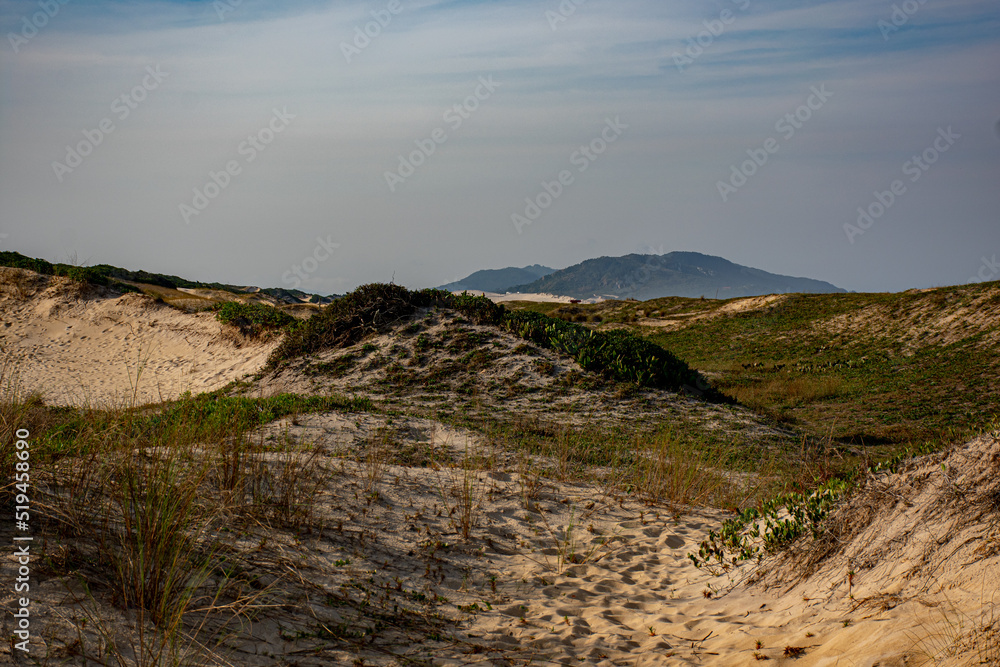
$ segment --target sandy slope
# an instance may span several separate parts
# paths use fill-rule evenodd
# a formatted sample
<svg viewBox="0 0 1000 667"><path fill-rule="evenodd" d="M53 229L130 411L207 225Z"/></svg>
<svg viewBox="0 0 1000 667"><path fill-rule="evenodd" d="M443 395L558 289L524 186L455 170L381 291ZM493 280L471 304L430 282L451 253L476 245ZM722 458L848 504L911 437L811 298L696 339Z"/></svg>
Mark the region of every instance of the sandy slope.
<svg viewBox="0 0 1000 667"><path fill-rule="evenodd" d="M6 360L17 363L22 389L41 392L49 404L107 404L135 398L141 403L172 399L189 390L193 392L210 391L260 368L275 343L253 344L223 336L223 327L211 313L186 314L138 294L117 296L103 290L83 289L64 278L48 277L16 269L0 268L0 350Z"/></svg>
<svg viewBox="0 0 1000 667"><path fill-rule="evenodd" d="M687 556L724 517L719 511L644 504L600 485L560 481L549 476L553 463L538 458L526 465L516 454L497 450L477 435L424 419L332 413L302 416L267 426L259 436L265 443L287 438L317 446L324 454L310 474L296 473L297 486L320 481L312 530L305 533L275 525L238 530L233 545L241 551L241 564L270 586L259 603L267 606L218 647L212 664L316 666L334 664L402 665L424 660L434 665L731 665L780 664L876 667L995 664L1000 652L998 491L1000 486L1000 439L986 436L943 457L928 457L900 473L872 479L838 517L834 534L843 544L804 542L789 554L718 576L693 566ZM93 619L82 635L91 646L101 645L100 623L125 646L131 616L90 597L74 578L51 577L38 588L35 617L45 643L38 651L57 662L78 642L77 618ZM368 634L379 614L397 617L405 607L408 621L383 627L355 645L336 639L345 628ZM367 452L380 442L393 453L377 467ZM471 507L469 537L462 536L462 507ZM466 466L472 458L485 464L485 470Z"/></svg>
<svg viewBox="0 0 1000 667"><path fill-rule="evenodd" d="M581 303L590 304L602 302L609 299L599 296L581 300L572 297L545 293L507 293L503 294L474 290L468 291L467 293L474 296L485 296L496 303L514 302L518 301L548 303L565 303L567 304L576 302ZM452 294L462 294L463 292L457 291Z"/></svg>
<svg viewBox="0 0 1000 667"><path fill-rule="evenodd" d="M474 433L403 415L328 413L300 416L267 426L256 436L263 444L290 440L315 447L320 456L288 479L294 488L315 486L313 523L307 533L280 525L253 524L226 533L246 569L260 574L266 605L218 648L213 664L276 665L410 664L395 653L439 665L729 665L777 664L868 666L999 664L1000 648L1000 439L986 436L944 455L926 457L898 473L873 477L835 518L828 538L800 543L788 554L717 575L694 567L686 557L724 517L718 511L645 504L605 486L558 479L557 463L502 450ZM212 389L262 365L270 346L235 346L210 314L186 315L138 296L83 293L67 281L3 269L0 278L1 344L6 355L20 355L23 384L57 403L118 400L129 393L129 372L147 358L139 393L141 402ZM135 617L109 604L107 590L84 591L78 578L38 567L33 592L37 658L74 665L81 641L92 649L111 637L128 647ZM411 623L385 626L354 645L343 639L343 628L367 628L377 613L396 619L405 607ZM4 554L4 581L14 564L10 550ZM9 540L10 522L2 522L0 541ZM465 509L471 519L467 538L461 524ZM50 545L54 564L65 545ZM267 454L276 468L290 460ZM11 606L10 590L0 596L0 605ZM10 660L10 646L4 643L0 655Z"/></svg>

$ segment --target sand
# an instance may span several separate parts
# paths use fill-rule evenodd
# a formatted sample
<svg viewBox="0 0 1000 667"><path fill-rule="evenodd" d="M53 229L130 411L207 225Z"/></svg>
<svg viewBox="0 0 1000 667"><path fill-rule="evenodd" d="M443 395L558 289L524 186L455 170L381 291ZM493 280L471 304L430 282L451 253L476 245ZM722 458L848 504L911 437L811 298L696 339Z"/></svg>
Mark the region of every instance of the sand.
<svg viewBox="0 0 1000 667"><path fill-rule="evenodd" d="M907 471L873 480L867 488L898 495L886 509L808 574L803 558L816 548L803 542L798 553L716 575L693 566L687 556L726 515L716 510L641 503L603 486L556 479L539 458L528 465L486 443L478 435L423 419L327 413L273 423L258 434L265 442L285 437L315 445L324 452L312 474L296 474L296 485L324 479L311 523L322 528L304 533L275 526L244 531L232 542L242 553L241 566L263 573L265 609L214 651L214 664L275 665L377 664L398 665L423 659L434 665L752 665L768 658L773 664L878 666L991 664L1000 649L997 597L1000 545L996 508L982 504L997 493L997 476L983 486L972 471L1000 465L1000 439L980 438L944 461L952 479L936 478L940 457L927 459ZM45 643L37 653L58 657L77 641L78 617L92 618L84 641L100 644L95 618L124 644L133 617L89 599L74 578L52 577L38 587L35 617ZM317 634L319 628L371 628L371 613L413 609L410 623L392 627L352 648ZM428 460L408 465L397 457L375 469L362 452L388 427L392 450ZM953 500L953 484L965 490L972 513L940 512ZM462 533L463 507L470 507L468 536ZM488 464L482 471L465 463L476 456ZM849 559L856 573L848 586Z"/></svg>
<svg viewBox="0 0 1000 667"><path fill-rule="evenodd" d="M211 664L253 665L406 664L417 658L434 665L735 665L774 664L859 666L999 664L1000 627L1000 439L986 435L946 454L927 457L896 473L873 476L835 519L832 537L818 543L805 539L789 552L719 574L695 567L687 557L727 515L718 510L647 503L619 493L612 485L561 478L558 462L503 450L474 432L413 416L331 412L294 417L268 425L252 437L262 443L295 442L295 453L267 453L270 466L302 465L287 480L293 489L311 489L314 512L308 533L277 523L224 532L244 568L261 574L260 610L240 618L238 631L207 652ZM209 313L185 314L140 296L81 291L66 281L4 269L0 275L1 345L6 356L19 358L22 384L56 404L128 401L138 366L144 367L136 401L149 402L219 387L259 368L276 341L253 344L228 335ZM135 640L135 616L110 604L99 587L87 592L77 577L41 570L33 587L36 659L69 664L81 645L105 647L110 637L125 647ZM363 639L345 639L345 629L377 628L376 614L399 615L404 608L411 622L371 630ZM4 555L4 580L15 564L9 550ZM0 523L0 540L9 540L10 522ZM0 660L11 660L11 647L4 642ZM5 589L0 603L9 608L13 595Z"/></svg>
<svg viewBox="0 0 1000 667"><path fill-rule="evenodd" d="M200 392L214 390L260 368L277 341L257 342L242 340L226 331L210 312L188 314L144 296L132 293L116 297L101 289L82 290L68 279L43 276L16 269L0 268L0 353L19 368L21 388L26 392L39 392L49 405L106 405L133 402L141 404L175 399L185 391Z"/></svg>
<svg viewBox="0 0 1000 667"><path fill-rule="evenodd" d="M581 303L590 304L602 302L613 298L614 297L596 296L582 300L567 296L544 293L504 293L504 294L472 290L467 293L474 296L485 296L496 303L500 303L520 301L546 303ZM460 290L452 294L462 294Z"/></svg>

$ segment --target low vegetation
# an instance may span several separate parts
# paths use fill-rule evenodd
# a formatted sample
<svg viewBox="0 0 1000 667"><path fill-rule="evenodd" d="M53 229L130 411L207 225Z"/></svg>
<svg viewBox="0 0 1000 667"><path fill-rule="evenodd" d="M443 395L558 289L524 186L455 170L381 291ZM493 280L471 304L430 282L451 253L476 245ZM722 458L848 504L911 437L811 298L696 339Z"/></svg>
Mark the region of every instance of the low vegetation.
<svg viewBox="0 0 1000 667"><path fill-rule="evenodd" d="M613 301L591 304L516 303L515 308L578 322L598 331L621 328L668 349L711 380L714 387L754 410L817 440L829 438L889 455L933 441L940 445L960 440L980 430L1000 413L1000 357L995 351L1000 335L1000 321L994 316L1000 306L1000 284L996 282L885 294L789 294L746 300L721 300L668 297L647 301Z"/></svg>
<svg viewBox="0 0 1000 667"><path fill-rule="evenodd" d="M396 285L372 284L363 286L333 303L289 334L269 359L268 366L272 369L291 359L325 350L350 346L412 318L419 309L435 307L453 310L477 324L496 326L535 344L570 356L586 370L600 373L619 381L659 389L686 390L717 402L727 402L727 397L715 390L683 361L663 348L623 331L599 332L538 313L508 310L484 297L451 294L440 290L411 291Z"/></svg>
<svg viewBox="0 0 1000 667"><path fill-rule="evenodd" d="M667 413L653 423L563 425L540 414L514 415L459 409L408 415L406 402L334 395L234 396L252 391L250 383L147 407L130 404L100 409L46 406L39 396L21 393L13 364L0 368L0 505L14 507L15 428L31 432L33 519L46 546L38 574L86 582L85 606L106 603L131 616L137 631L126 648L104 627L81 633L74 657L124 665L200 664L271 610L295 608L281 585L290 572L308 589L290 550L351 534L353 514L335 526L323 517L332 491L353 481L365 512L387 505L393 465L441 471L440 515L452 523L454 537L428 533L420 543L429 582L439 575L445 552L471 551L492 473L517 471L525 513L533 510L548 481L586 483L619 502L629 499L661 507L709 506L734 512L689 557L696 566L720 572L772 555L804 536L827 541L831 512L852 493L858 480L992 425L998 410L996 324L987 319L944 334L922 315L901 335L890 313L995 307L1000 300L986 285L907 295L791 295L746 311L726 311L727 302L667 298L646 303L497 305L485 298L375 284L361 287L301 322L274 307L232 301L214 306L217 319L249 336L285 334L266 366L273 371L321 351L354 349L302 367L305 374L342 376L357 369L388 368L384 383L436 383L435 373L459 380L459 366L474 374L497 362L496 332L472 331L468 324L495 328L524 340L515 349L542 373L552 373L554 354L541 359L539 347L573 359L591 376L614 381L623 392L639 387L683 391L723 404L739 401L796 434L770 440L733 439ZM281 630L283 640L385 652L444 638L460 617L443 612L444 598L372 570L351 569L371 536L359 528L356 549L333 562L345 572L339 592L310 588L305 600L336 611L336 623L300 620ZM289 435L290 428L318 414L336 414L351 429L376 420L381 426L363 443L335 452ZM586 523L577 513L560 529L537 510L538 530L552 536L557 571L601 556L576 542ZM476 434L486 446L454 453L402 435L416 417ZM0 252L0 263L97 284L117 277L99 267L80 269ZM429 333L429 310L449 311L448 330ZM453 355L446 366L421 365L437 349ZM406 345L369 342L391 330L399 333ZM288 537L288 551L268 549L278 533ZM479 600L455 608L471 615L489 603Z"/></svg>
<svg viewBox="0 0 1000 667"><path fill-rule="evenodd" d="M166 290L193 289L215 290L232 294L234 298L247 295L241 287L213 282L209 283L189 280L177 276L150 272L142 270L135 271L104 264L85 267L62 263L53 263L43 259L33 258L11 251L0 251L0 266L27 269L43 275L66 276L78 282L110 287L119 292L138 292L158 296ZM292 302L303 301L318 304L328 303L332 297L324 297L295 290L279 288L266 288L259 291L282 302Z"/></svg>
<svg viewBox="0 0 1000 667"><path fill-rule="evenodd" d="M221 322L237 328L244 336L257 337L266 332L275 332L283 330L289 330L299 321L281 310L270 305L259 303L249 303L238 301L227 301L215 305L211 308L216 314L216 318Z"/></svg>

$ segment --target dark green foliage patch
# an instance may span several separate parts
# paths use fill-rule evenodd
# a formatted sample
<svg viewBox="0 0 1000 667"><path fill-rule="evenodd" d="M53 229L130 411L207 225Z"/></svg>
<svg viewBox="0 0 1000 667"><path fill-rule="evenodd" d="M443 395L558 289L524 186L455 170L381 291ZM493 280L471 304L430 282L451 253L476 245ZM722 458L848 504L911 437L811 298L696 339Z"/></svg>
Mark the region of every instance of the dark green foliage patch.
<svg viewBox="0 0 1000 667"><path fill-rule="evenodd" d="M624 331L598 332L581 325L526 311L510 311L484 297L451 294L441 290L410 291L398 285L368 284L332 303L289 334L268 360L268 368L276 368L284 361L323 350L347 347L408 320L421 308L438 307L456 311L473 324L496 326L540 347L554 350L573 358L586 370L606 375L615 380L659 389L684 390L718 402L726 402L730 399L714 389L693 369L662 347ZM450 346L466 352L487 342L484 336L460 331Z"/></svg>
<svg viewBox="0 0 1000 667"><path fill-rule="evenodd" d="M249 303L237 301L229 301L217 304L212 308L216 313L216 318L221 322L238 328L244 335L257 336L266 331L272 331L292 327L298 322L292 316L270 305L258 303Z"/></svg>

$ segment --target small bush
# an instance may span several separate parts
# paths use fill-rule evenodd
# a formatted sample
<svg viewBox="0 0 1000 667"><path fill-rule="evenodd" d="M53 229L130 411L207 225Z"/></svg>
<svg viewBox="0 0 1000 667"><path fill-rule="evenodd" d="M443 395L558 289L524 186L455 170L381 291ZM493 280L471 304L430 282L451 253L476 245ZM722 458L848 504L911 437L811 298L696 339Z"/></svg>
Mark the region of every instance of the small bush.
<svg viewBox="0 0 1000 667"><path fill-rule="evenodd" d="M762 504L760 508L746 508L735 517L724 521L719 532L711 530L707 539L701 543L698 554L688 554L688 558L698 567L713 566L724 570L753 558L762 559L764 555L778 551L808 531L814 539L820 536L825 529L824 522L840 497L850 489L848 482L834 478L811 493L793 493L780 495Z"/></svg>
<svg viewBox="0 0 1000 667"><path fill-rule="evenodd" d="M287 336L268 361L268 368L274 369L287 360L327 349L346 347L404 322L420 308L435 306L455 310L474 324L497 326L527 341L572 357L586 370L603 374L621 382L631 382L642 386L674 390L688 390L712 401L731 402L729 398L709 386L697 372L662 347L624 331L598 332L583 326L529 311L510 311L486 298L464 294L454 295L442 290L425 290L413 292L397 285L372 284L361 287L326 307ZM468 335L468 343L478 347L481 342Z"/></svg>
<svg viewBox="0 0 1000 667"><path fill-rule="evenodd" d="M77 282L105 286L109 284L107 276L103 275L100 271L93 267L82 267L63 264L55 264L54 275L67 277Z"/></svg>
<svg viewBox="0 0 1000 667"><path fill-rule="evenodd" d="M252 337L257 336L267 330L273 331L290 327L296 323L295 318L280 310L270 305L257 303L248 303L237 301L229 301L218 304L212 308L216 313L216 317L220 322L236 327L244 334Z"/></svg>
<svg viewBox="0 0 1000 667"><path fill-rule="evenodd" d="M0 254L0 266L30 270L41 274L54 275L54 266L49 262L45 260L26 257L17 252L9 251L2 251Z"/></svg>

